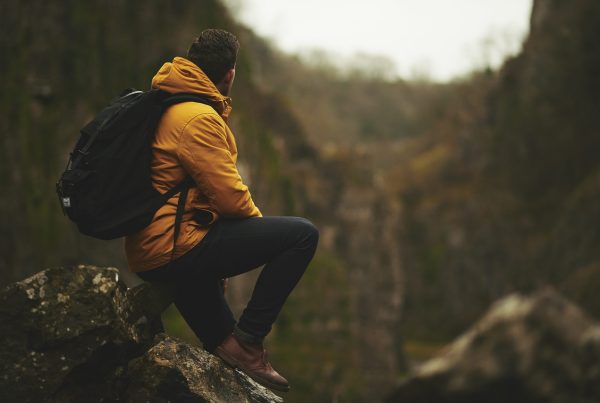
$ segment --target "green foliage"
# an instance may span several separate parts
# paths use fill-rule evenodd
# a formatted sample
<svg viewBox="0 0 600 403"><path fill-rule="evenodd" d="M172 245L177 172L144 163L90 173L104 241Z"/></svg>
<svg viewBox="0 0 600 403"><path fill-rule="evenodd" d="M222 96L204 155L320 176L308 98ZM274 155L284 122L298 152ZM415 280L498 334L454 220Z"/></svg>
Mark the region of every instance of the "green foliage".
<svg viewBox="0 0 600 403"><path fill-rule="evenodd" d="M162 315L162 322L166 333L170 335L174 335L187 342L194 345L199 345L201 344L198 339L183 318L177 309L172 303Z"/></svg>

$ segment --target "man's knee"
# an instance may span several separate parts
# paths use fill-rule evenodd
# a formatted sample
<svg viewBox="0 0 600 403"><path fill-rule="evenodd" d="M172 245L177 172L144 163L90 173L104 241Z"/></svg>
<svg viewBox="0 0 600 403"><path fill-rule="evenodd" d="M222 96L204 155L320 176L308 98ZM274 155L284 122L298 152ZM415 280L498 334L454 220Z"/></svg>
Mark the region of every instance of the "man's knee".
<svg viewBox="0 0 600 403"><path fill-rule="evenodd" d="M296 220L299 228L300 238L303 242L305 242L312 246L316 247L318 243L319 237L319 231L317 227L309 220L305 218L301 217L297 217Z"/></svg>

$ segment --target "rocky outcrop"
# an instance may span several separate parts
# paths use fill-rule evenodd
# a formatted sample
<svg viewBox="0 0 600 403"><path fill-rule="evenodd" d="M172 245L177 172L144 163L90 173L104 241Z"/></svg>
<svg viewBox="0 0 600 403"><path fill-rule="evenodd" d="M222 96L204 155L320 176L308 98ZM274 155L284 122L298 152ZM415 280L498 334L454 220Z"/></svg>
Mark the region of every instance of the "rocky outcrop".
<svg viewBox="0 0 600 403"><path fill-rule="evenodd" d="M198 347L173 339L159 332L162 328L158 314L166 301L146 285L129 290L118 278L117 269L86 266L49 269L9 286L0 293L0 375L0 402L147 402L281 402L281 399L240 372L227 367L218 359Z"/></svg>
<svg viewBox="0 0 600 403"><path fill-rule="evenodd" d="M567 403L587 403L600 402L600 326L588 318L573 304L551 290L544 290L530 297L511 295L494 304L488 313L467 332L446 348L440 355L425 363L388 398L388 402L435 403L493 403L497 402L526 403L546 402Z"/></svg>

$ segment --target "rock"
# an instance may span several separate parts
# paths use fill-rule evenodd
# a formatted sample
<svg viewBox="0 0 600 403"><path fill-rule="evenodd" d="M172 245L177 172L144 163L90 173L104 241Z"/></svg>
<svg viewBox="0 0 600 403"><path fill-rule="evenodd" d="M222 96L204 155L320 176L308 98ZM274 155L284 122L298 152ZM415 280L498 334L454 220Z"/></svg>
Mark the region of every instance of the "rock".
<svg viewBox="0 0 600 403"><path fill-rule="evenodd" d="M118 278L118 271L113 268L101 268L90 266L48 269L7 287L0 294L0 333L3 339L0 345L0 402L105 402L109 401L196 402L280 402L280 398L242 374L226 366L218 359L201 349L161 334L160 310L168 300L169 290L155 290L147 284L129 290ZM159 298L158 302L151 300L153 296Z"/></svg>
<svg viewBox="0 0 600 403"><path fill-rule="evenodd" d="M456 340L437 356L424 364L389 396L386 402L487 403L503 402L518 403L554 402L559 403L600 403L600 326L587 317L574 305L552 290L547 289L531 296L511 295L494 304L488 313L467 332Z"/></svg>
<svg viewBox="0 0 600 403"><path fill-rule="evenodd" d="M129 383L124 394L127 401L147 401L151 398L174 402L195 401L246 403L245 402L279 402L283 401L239 371L234 371L223 365L221 360L197 347L182 343L164 335L161 339L141 357L131 361L128 370Z"/></svg>

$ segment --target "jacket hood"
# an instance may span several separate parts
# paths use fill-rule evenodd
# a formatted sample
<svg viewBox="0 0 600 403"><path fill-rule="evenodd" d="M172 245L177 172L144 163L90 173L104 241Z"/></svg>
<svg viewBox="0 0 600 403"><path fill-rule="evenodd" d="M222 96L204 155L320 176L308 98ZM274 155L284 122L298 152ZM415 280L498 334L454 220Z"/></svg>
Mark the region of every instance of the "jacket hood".
<svg viewBox="0 0 600 403"><path fill-rule="evenodd" d="M172 62L164 63L152 80L152 88L162 90L173 94L180 93L192 93L197 94L214 101L214 108L226 119L231 111L231 98L223 96L219 91L214 84L199 67L189 60L182 57L175 57Z"/></svg>

